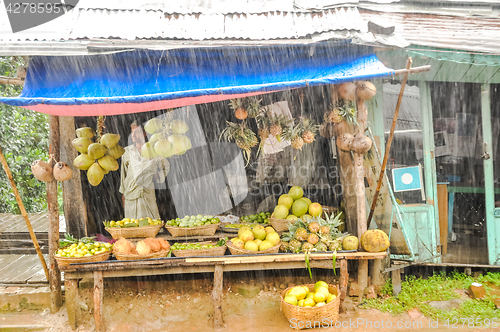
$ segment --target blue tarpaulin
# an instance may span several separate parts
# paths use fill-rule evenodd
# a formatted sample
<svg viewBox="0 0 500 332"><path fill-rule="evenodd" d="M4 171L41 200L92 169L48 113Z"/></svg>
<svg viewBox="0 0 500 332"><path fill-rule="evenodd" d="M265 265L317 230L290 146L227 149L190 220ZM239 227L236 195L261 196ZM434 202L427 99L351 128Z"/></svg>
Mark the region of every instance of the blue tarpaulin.
<svg viewBox="0 0 500 332"><path fill-rule="evenodd" d="M391 75L395 71L384 66L371 52L371 48L342 43L322 43L310 45L181 49L157 51L153 50L137 50L101 55L47 57L37 56L31 58L23 91L19 97L0 97L0 102L54 115L79 116L109 115L141 112L223 100L315 85L334 84Z"/></svg>

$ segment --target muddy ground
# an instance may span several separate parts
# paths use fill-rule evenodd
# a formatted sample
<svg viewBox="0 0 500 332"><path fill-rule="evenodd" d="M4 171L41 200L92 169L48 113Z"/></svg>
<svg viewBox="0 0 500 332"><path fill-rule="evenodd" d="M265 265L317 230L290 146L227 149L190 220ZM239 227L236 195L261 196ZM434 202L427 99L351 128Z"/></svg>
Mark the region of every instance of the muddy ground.
<svg viewBox="0 0 500 332"><path fill-rule="evenodd" d="M213 327L213 309L210 295L212 288L213 274L201 275L188 275L189 279L172 276L159 279L146 278L106 280L104 294L104 317L106 330L119 332L162 331L216 331ZM291 324L280 310L280 291L291 285L311 283L308 275L274 275L233 273L224 275L224 292L223 301L224 331L238 332L257 331L293 331ZM307 331L434 331L500 331L500 329L449 327L421 316L405 314L395 316L372 309L360 309L356 298L347 297L344 306L346 311L340 314L337 323L325 327L309 329ZM78 315L78 332L90 332L95 330L93 315L93 286L91 280L82 280L79 292ZM42 312L22 312L16 313L21 321L23 315L47 327L41 331L72 331L67 322L66 310L64 306L57 314L50 314L46 311ZM315 275L314 280L324 280L330 283L339 282L335 276ZM250 293L246 297L239 293L244 290Z"/></svg>

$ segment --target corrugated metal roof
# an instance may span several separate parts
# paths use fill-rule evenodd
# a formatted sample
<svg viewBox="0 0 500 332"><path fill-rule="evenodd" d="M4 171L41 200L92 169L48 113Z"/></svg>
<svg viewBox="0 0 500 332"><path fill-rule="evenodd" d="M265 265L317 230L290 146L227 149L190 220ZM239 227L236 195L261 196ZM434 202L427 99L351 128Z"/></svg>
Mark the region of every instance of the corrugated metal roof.
<svg viewBox="0 0 500 332"><path fill-rule="evenodd" d="M359 0L318 0L314 1L296 0L236 0L206 1L202 0L180 1L152 1L140 0L136 1L122 0L105 2L105 10L102 1L92 0L81 0L75 9L57 19L37 27L16 33L12 33L6 14L0 10L0 55L52 54L51 49L43 46L47 41L52 45L57 42L61 44L73 40L81 40L80 44L70 43L71 47L76 46L78 54L85 53L84 47L91 47L112 50L123 48L137 47L137 40L162 40L162 43L142 44L143 47L166 48L192 47L234 44L243 41L249 44L261 44L278 43L285 40L289 43L312 43L329 39L351 39L355 42L376 45L388 45L402 47L409 45L407 41L396 35L385 36L368 33L367 25L354 5Z"/></svg>
<svg viewBox="0 0 500 332"><path fill-rule="evenodd" d="M500 44L498 41L500 34L500 19L496 18L472 17L460 17L444 15L435 15L412 13L403 13L360 10L362 16L366 21L384 22L384 24L395 25L395 32L407 40L412 44L440 48L452 49L487 53L500 54Z"/></svg>

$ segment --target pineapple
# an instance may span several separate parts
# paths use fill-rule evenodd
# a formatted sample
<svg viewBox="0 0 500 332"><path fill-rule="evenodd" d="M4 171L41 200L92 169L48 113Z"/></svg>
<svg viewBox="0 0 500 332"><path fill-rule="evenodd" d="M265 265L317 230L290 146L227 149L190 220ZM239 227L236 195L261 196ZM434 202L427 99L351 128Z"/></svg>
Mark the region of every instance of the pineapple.
<svg viewBox="0 0 500 332"><path fill-rule="evenodd" d="M337 238L328 245L329 252L330 251L337 251L342 250L342 240L341 238Z"/></svg>
<svg viewBox="0 0 500 332"><path fill-rule="evenodd" d="M310 251L314 248L313 244L312 244L308 242L307 242L303 244L302 247L301 251L304 252Z"/></svg>
<svg viewBox="0 0 500 332"><path fill-rule="evenodd" d="M268 138L270 134L270 132L268 128L266 127L264 128L260 128L258 131L259 137L260 135L261 140L264 140Z"/></svg>
<svg viewBox="0 0 500 332"><path fill-rule="evenodd" d="M289 242L283 241L281 241L280 247L280 251L283 252L288 252L289 248Z"/></svg>
<svg viewBox="0 0 500 332"><path fill-rule="evenodd" d="M332 122L336 124L341 123L339 122L345 121L350 124L357 124L356 117L356 110L354 102L349 102L341 101L336 105L331 105L332 111L325 113L325 118L326 122Z"/></svg>
<svg viewBox="0 0 500 332"><path fill-rule="evenodd" d="M328 251L328 247L326 243L322 242L318 242L314 247L318 252L324 252Z"/></svg>
<svg viewBox="0 0 500 332"><path fill-rule="evenodd" d="M278 124L273 124L270 128L270 134L276 137L276 136L281 135L282 131L282 127Z"/></svg>
<svg viewBox="0 0 500 332"><path fill-rule="evenodd" d="M304 144L304 141L302 137L295 137L291 142L292 147L296 149L301 150Z"/></svg>
<svg viewBox="0 0 500 332"><path fill-rule="evenodd" d="M300 241L306 241L308 236L306 228L300 227L295 231L295 238L299 240Z"/></svg>
<svg viewBox="0 0 500 332"><path fill-rule="evenodd" d="M315 139L315 135L318 130L319 126L315 125L313 120L306 118L305 118L301 121L302 131L303 129L302 138L304 141L304 143L308 144L312 143Z"/></svg>
<svg viewBox="0 0 500 332"><path fill-rule="evenodd" d="M226 127L221 134L220 138L224 137L225 141L235 141L238 147L242 149L246 160L248 165L250 161L251 153L251 148L258 144L258 140L255 134L251 129L246 126L245 122L240 124L234 123L228 121Z"/></svg>
<svg viewBox="0 0 500 332"><path fill-rule="evenodd" d="M314 234L309 234L307 238L307 242L313 245L317 244L319 242L319 238L318 235Z"/></svg>
<svg viewBox="0 0 500 332"><path fill-rule="evenodd" d="M299 124L293 127L289 127L284 130L283 134L283 138L290 141L293 148L300 150L301 150L304 144L304 141L302 137L303 131L302 125L300 122Z"/></svg>
<svg viewBox="0 0 500 332"><path fill-rule="evenodd" d="M304 131L303 136L302 134L302 138L304 142L304 143L308 144L312 143L315 139L314 134L310 131Z"/></svg>
<svg viewBox="0 0 500 332"><path fill-rule="evenodd" d="M335 123L339 123L343 120L343 116L339 108L334 108L333 110L328 113L328 116L329 122Z"/></svg>
<svg viewBox="0 0 500 332"><path fill-rule="evenodd" d="M321 234L329 234L330 232L330 227L328 226L321 226L319 232Z"/></svg>
<svg viewBox="0 0 500 332"><path fill-rule="evenodd" d="M298 239L294 239L290 241L288 247L289 251L293 252L291 253L296 253L300 252L302 245L301 241L297 240Z"/></svg>
<svg viewBox="0 0 500 332"><path fill-rule="evenodd" d="M314 221L310 223L308 229L309 227L309 231L313 233L318 233L320 230L320 226L318 222Z"/></svg>

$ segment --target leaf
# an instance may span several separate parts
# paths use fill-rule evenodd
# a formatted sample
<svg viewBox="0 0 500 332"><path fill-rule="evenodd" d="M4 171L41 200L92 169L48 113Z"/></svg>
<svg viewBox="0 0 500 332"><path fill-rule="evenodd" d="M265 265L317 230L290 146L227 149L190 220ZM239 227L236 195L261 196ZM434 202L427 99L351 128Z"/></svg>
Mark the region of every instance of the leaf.
<svg viewBox="0 0 500 332"><path fill-rule="evenodd" d="M305 260L306 266L308 270L311 281L313 279L312 277L311 268L310 270L309 256L310 252L311 251L307 250L305 252Z"/></svg>
<svg viewBox="0 0 500 332"><path fill-rule="evenodd" d="M332 257L333 267L334 274L336 277L336 267L335 269L336 265L337 252L336 249L333 253Z"/></svg>

